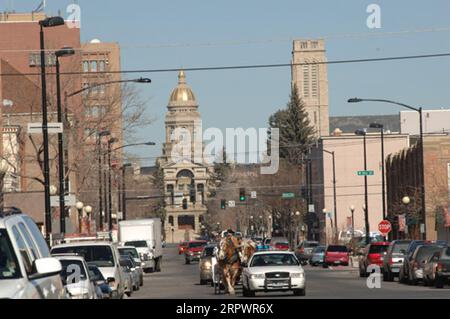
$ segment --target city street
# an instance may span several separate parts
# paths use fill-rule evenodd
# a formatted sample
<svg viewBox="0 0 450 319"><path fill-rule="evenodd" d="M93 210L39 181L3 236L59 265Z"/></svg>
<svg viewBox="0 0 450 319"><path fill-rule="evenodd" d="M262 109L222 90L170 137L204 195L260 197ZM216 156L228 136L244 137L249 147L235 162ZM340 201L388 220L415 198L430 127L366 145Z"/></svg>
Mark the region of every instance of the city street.
<svg viewBox="0 0 450 319"><path fill-rule="evenodd" d="M336 298L353 299L369 298L378 299L403 299L450 298L450 286L440 290L433 288L418 286L409 286L395 282L389 283L381 282L381 289L369 289L366 285L366 278L359 278L358 271L349 267L334 267L326 269L315 267L305 266L306 272L307 288L306 297L295 297L290 293L273 293L267 294L261 293L256 295L257 298L321 299L325 298L330 299ZM231 298L227 295L214 295L214 289L209 286L200 286L199 281L198 264L184 265L184 256L178 256L176 246L165 247L162 271L161 273L146 274L144 286L132 295L131 299L146 299L151 298L174 299L182 299L187 298L192 299ZM238 286L236 298L242 298L242 291Z"/></svg>

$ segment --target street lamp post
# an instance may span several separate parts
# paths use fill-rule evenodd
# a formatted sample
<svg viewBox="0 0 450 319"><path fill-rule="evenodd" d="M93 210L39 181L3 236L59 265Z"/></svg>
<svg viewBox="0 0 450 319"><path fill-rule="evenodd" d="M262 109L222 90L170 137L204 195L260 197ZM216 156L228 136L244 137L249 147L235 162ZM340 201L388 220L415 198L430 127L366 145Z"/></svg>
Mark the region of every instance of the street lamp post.
<svg viewBox="0 0 450 319"><path fill-rule="evenodd" d="M112 176L111 157L111 151L112 153L111 145L119 141L115 138L112 138L108 140L108 192L108 223L109 231L112 231L113 226L112 219Z"/></svg>
<svg viewBox="0 0 450 319"><path fill-rule="evenodd" d="M366 234L366 244L370 244L370 236L369 215L368 194L368 179L367 175L364 176L365 200L365 210L364 210ZM358 130L354 133L359 136L363 136L364 150L364 170L367 171L367 142L366 137L367 133L362 130Z"/></svg>
<svg viewBox="0 0 450 319"><path fill-rule="evenodd" d="M97 134L98 159L98 169L99 191L99 224L100 230L103 230L103 197L102 168L102 144L101 139L106 136L110 136L111 133L108 131L102 131Z"/></svg>
<svg viewBox="0 0 450 319"><path fill-rule="evenodd" d="M92 208L91 206L87 206L86 205L85 210L87 217L88 233L89 235L91 232L91 218Z"/></svg>
<svg viewBox="0 0 450 319"><path fill-rule="evenodd" d="M354 218L355 206L353 205L352 204L349 208L351 213L352 223L352 243L354 239L354 231L355 227Z"/></svg>
<svg viewBox="0 0 450 319"><path fill-rule="evenodd" d="M59 177L59 196L60 218L60 233L63 234L66 232L65 217L66 217L65 196L65 174L63 137L63 133L58 133L58 155ZM57 119L59 123L63 123L62 112L61 90L60 69L60 58L74 55L75 53L73 48L66 47L55 52L56 60L56 74L57 96Z"/></svg>
<svg viewBox="0 0 450 319"><path fill-rule="evenodd" d="M369 127L372 128L376 129L380 129L381 139L381 159L382 179L382 204L383 220L386 220L387 216L386 211L386 204L385 175L385 161L384 140L384 126L383 124L375 123L371 123Z"/></svg>
<svg viewBox="0 0 450 319"><path fill-rule="evenodd" d="M324 152L329 154L332 155L333 176L333 196L334 216L334 226L336 229L333 228L334 237L337 238L337 196L336 187L337 189L336 172L335 153L334 151L330 151L323 149Z"/></svg>
<svg viewBox="0 0 450 319"><path fill-rule="evenodd" d="M45 47L44 28L55 27L60 26L65 24L63 17L49 17L39 22L40 28L40 51L41 73L42 108L42 119L43 141L43 153L44 157L43 164L44 186L45 219L46 239L47 243L50 244L50 235L52 232L51 207L50 198L50 193L49 189L50 185L49 149L48 132L48 124L46 82L46 60Z"/></svg>
<svg viewBox="0 0 450 319"><path fill-rule="evenodd" d="M426 218L425 191L425 177L424 154L424 147L423 116L423 107L416 108L406 104L390 100L382 99L369 99L353 98L348 100L349 103L372 102L376 102L387 103L401 106L408 109L415 111L419 113L419 148L420 151L419 158L421 169L421 180L420 184L421 194L421 204L422 216L424 224L424 232L423 237L425 240L427 235Z"/></svg>
<svg viewBox="0 0 450 319"><path fill-rule="evenodd" d="M122 205L122 219L126 221L127 215L126 194L126 168L132 166L131 164L127 163L122 166L122 189L121 193L122 201L121 199Z"/></svg>
<svg viewBox="0 0 450 319"><path fill-rule="evenodd" d="M82 212L84 207L84 203L82 202L77 202L76 204L76 208L78 212L78 218L79 230L80 235L82 231Z"/></svg>
<svg viewBox="0 0 450 319"><path fill-rule="evenodd" d="M410 203L411 202L410 197L406 196L402 198L402 202L405 208L405 230L408 229L408 224L406 223L408 212L408 207ZM406 231L403 232L406 233Z"/></svg>

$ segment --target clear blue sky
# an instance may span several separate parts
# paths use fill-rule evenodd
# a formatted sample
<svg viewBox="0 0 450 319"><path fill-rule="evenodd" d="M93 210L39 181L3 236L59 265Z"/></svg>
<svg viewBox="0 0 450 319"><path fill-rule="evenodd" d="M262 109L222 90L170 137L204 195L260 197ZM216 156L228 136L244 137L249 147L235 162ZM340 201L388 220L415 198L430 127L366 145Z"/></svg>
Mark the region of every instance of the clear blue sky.
<svg viewBox="0 0 450 319"><path fill-rule="evenodd" d="M326 40L328 60L437 53L450 52L450 31L417 34L350 38L338 36L348 34L387 32L450 27L450 0L425 0L319 0L313 1L291 0L226 0L166 0L162 1L144 0L79 0L82 11L82 40L87 41L96 38L106 41L118 41L122 47L122 69L146 69L270 63L285 63L290 61L292 43L287 39L317 36L336 36ZM329 67L330 115L380 114L397 113L399 109L386 105L347 105L346 99L353 96L390 98L427 108L450 107L450 58L357 64L333 65ZM289 68L275 69L199 72L187 73L187 79L197 96L205 127L265 127L268 116L288 101L290 74ZM164 118L168 97L177 80L176 73L141 74L151 77L154 83L141 92L148 101L148 113L157 118L154 124L142 130L141 139L162 143L164 138ZM373 2L382 7L382 30L369 30L366 25L366 7ZM17 11L31 11L41 0L0 0L2 10L10 1ZM66 5L73 2L68 0L47 0L49 13L65 12ZM158 146L151 151L140 149L133 150L142 157L159 156L162 147ZM284 39L270 43L227 45L222 43ZM159 44L179 44L194 44L189 47L158 47ZM212 46L194 45L209 42L223 44Z"/></svg>

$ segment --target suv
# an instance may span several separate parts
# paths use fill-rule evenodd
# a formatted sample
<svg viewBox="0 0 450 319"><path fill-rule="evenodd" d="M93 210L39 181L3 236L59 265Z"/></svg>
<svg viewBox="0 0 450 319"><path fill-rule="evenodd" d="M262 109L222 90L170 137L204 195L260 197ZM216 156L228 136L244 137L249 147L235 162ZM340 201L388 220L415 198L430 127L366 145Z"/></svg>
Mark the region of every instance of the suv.
<svg viewBox="0 0 450 319"><path fill-rule="evenodd" d="M365 252L359 262L359 269L360 277L367 277L369 274L369 266L374 265L378 266L382 268L383 266L383 259L385 254L389 247L389 242L376 242L370 244L366 247Z"/></svg>
<svg viewBox="0 0 450 319"><path fill-rule="evenodd" d="M51 257L46 243L39 229L31 218L21 213L19 209L14 208L10 209L4 209L0 214L0 299L6 298L11 299L29 299L33 298L46 299L62 299L66 297L65 290L60 275L62 268L61 263L56 259Z"/></svg>
<svg viewBox="0 0 450 319"><path fill-rule="evenodd" d="M447 242L442 240L438 241L416 240L412 240L414 241L411 241L408 247L404 252L405 257L404 260L402 267L400 268L399 275L399 280L401 283L405 283L409 282L411 278L409 278L410 270L410 266L412 262L412 258L415 251L418 246L423 245L436 245L447 246Z"/></svg>
<svg viewBox="0 0 450 319"><path fill-rule="evenodd" d="M86 242L75 242L67 244L58 245L52 248L51 253L55 255L60 254L76 254L83 257L87 263L96 265L112 288L114 297L117 298L123 298L125 286L123 273L119 262L120 256L116 245L110 242L92 241L88 241Z"/></svg>
<svg viewBox="0 0 450 319"><path fill-rule="evenodd" d="M193 261L200 261L200 257L203 250L207 243L206 241L191 241L190 243L189 241L187 248L185 252L185 264L189 264Z"/></svg>
<svg viewBox="0 0 450 319"><path fill-rule="evenodd" d="M348 266L349 264L349 252L347 247L343 245L329 245L326 250L325 253L324 257L323 268L326 268L331 265L341 265Z"/></svg>
<svg viewBox="0 0 450 319"><path fill-rule="evenodd" d="M403 262L405 257L404 253L410 244L411 240L396 240L391 243L383 260L383 281L393 281L394 277L398 277L400 269L403 265Z"/></svg>
<svg viewBox="0 0 450 319"><path fill-rule="evenodd" d="M306 265L309 260L310 262L311 256L312 258L312 253L315 247L319 246L319 242L315 241L304 241L297 247L296 256L302 264L302 265Z"/></svg>

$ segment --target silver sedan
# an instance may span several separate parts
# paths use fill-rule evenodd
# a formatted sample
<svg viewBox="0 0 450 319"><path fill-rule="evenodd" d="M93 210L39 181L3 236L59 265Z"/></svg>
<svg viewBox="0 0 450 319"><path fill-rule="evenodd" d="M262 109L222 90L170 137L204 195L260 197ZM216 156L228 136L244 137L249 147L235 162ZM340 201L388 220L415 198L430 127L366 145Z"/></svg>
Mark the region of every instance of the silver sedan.
<svg viewBox="0 0 450 319"><path fill-rule="evenodd" d="M244 296L249 297L254 297L256 292L292 291L297 296L305 296L306 292L306 286L305 273L294 253L285 251L265 251L255 253L250 260L247 266L243 269L242 279Z"/></svg>

